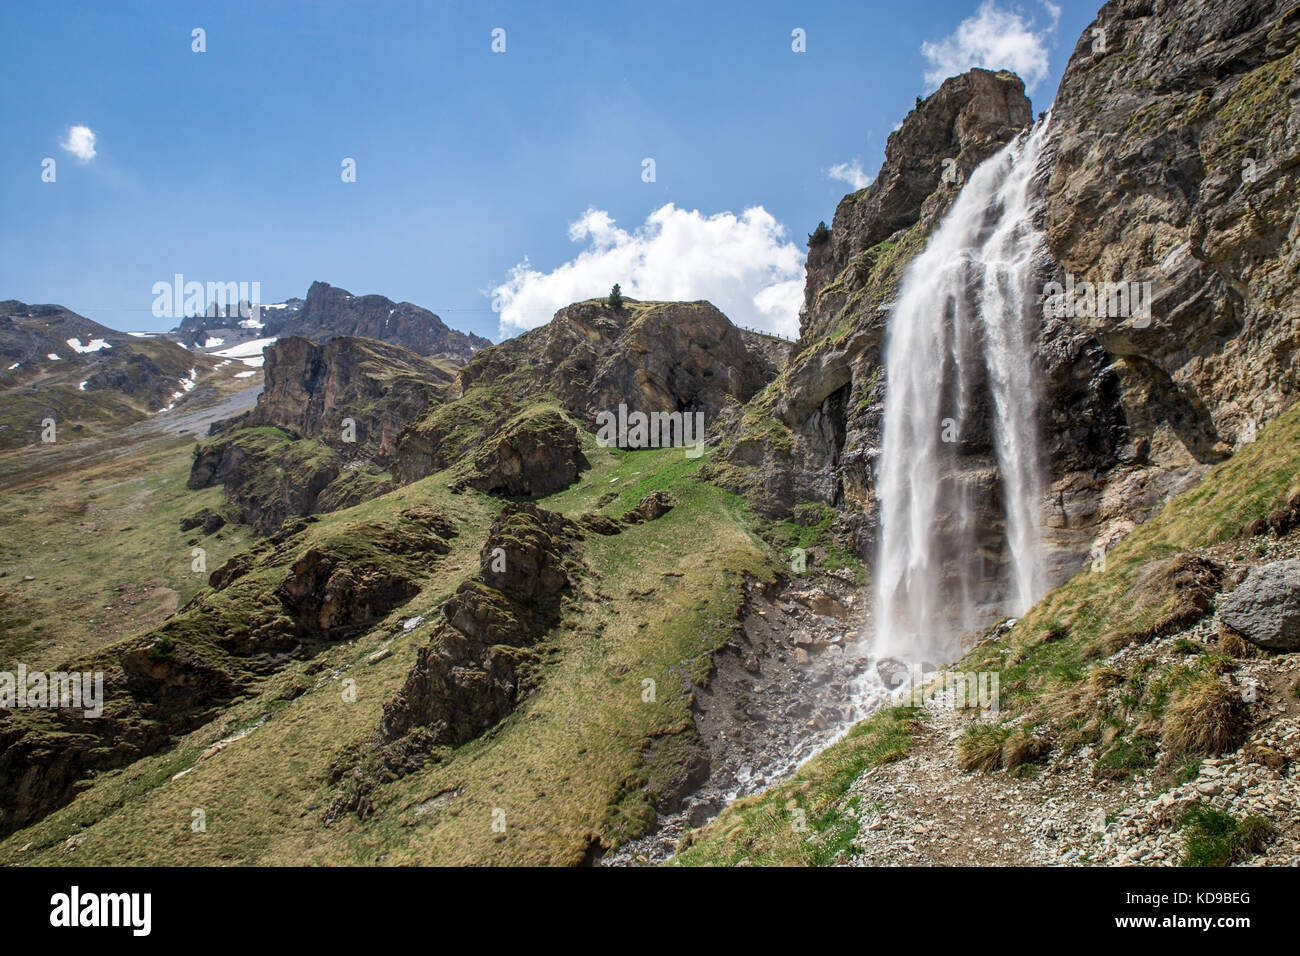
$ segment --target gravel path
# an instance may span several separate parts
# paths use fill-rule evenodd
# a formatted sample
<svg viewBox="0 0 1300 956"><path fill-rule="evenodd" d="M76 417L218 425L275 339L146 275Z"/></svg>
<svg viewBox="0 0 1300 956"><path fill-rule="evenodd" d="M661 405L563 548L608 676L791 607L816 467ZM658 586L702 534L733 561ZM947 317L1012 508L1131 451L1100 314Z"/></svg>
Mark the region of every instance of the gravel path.
<svg viewBox="0 0 1300 956"><path fill-rule="evenodd" d="M1175 865L1183 851L1183 836L1177 825L1187 807L1199 801L1241 817L1254 814L1268 819L1277 831L1264 850L1243 865L1300 866L1300 705L1291 689L1300 674L1300 653L1247 661L1229 678L1256 688L1250 716L1255 730L1236 752L1202 760L1198 776L1176 787L1161 785L1155 769L1121 781L1098 778L1092 746L1065 755L1056 751L1032 777L1019 778L1002 771L991 773L964 772L958 767L956 743L972 720L959 710L926 706L913 752L905 759L864 772L852 786L841 805L861 822L847 865ZM1205 639L1217 628L1212 618L1185 632L1142 647L1141 654L1171 654L1177 640Z"/></svg>

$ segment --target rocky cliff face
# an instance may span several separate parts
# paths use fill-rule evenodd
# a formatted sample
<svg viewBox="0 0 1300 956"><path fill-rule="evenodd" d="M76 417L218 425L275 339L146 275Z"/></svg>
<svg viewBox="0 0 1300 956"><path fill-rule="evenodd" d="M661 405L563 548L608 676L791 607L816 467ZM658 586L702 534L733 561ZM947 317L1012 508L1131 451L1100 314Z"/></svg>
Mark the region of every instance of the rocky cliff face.
<svg viewBox="0 0 1300 956"><path fill-rule="evenodd" d="M402 346L424 356L464 361L492 342L484 337L451 329L434 313L408 302L397 303L379 294L357 296L319 280L310 286L306 299L294 298L281 303L263 305L254 316L247 302L220 308L213 305L205 315L188 316L168 335L193 350L223 350L254 339L299 336L320 343L338 336L358 336Z"/></svg>
<svg viewBox="0 0 1300 956"><path fill-rule="evenodd" d="M882 168L869 186L846 196L838 205L828 239L810 246L806 269L805 300L800 319L802 339L813 342L832 331L850 299L871 293L867 286L884 251L878 246L924 221L927 234L973 169L1032 121L1031 107L1022 82L1015 74L977 69L946 81L888 137Z"/></svg>
<svg viewBox="0 0 1300 956"><path fill-rule="evenodd" d="M840 509L836 529L863 558L871 555L875 531L872 465L879 452L884 390L882 352L888 308L907 263L917 254L973 169L1030 124L1033 113L1018 76L978 69L949 80L915 109L887 142L885 163L871 185L842 199L827 237L810 245L799 346L781 375L741 412L731 415L723 430L720 453L706 466L708 475L749 498L764 515L786 517L799 503L816 502Z"/></svg>
<svg viewBox="0 0 1300 956"><path fill-rule="evenodd" d="M1300 133L1295 66L1300 24L1294 5L1282 0L1233 0L1185 3L1128 1L1107 3L1076 46L1057 96L1050 177L1046 187L1046 230L1059 270L1083 281L1151 282L1151 316L1141 321L1122 315L1080 315L1070 321L1105 347L1120 379L1131 450L1138 460L1170 465L1200 463L1253 438L1254 430L1294 401L1297 384L1292 358L1300 328L1300 299L1296 290L1300 189Z"/></svg>
<svg viewBox="0 0 1300 956"><path fill-rule="evenodd" d="M277 342L265 350L265 385L255 408L250 411L242 425L278 427L296 436L316 437L348 459L368 458L385 465L392 457L401 431L434 400L440 397L455 377L449 365L433 363L398 345L348 336L333 338L319 346L297 335Z"/></svg>
<svg viewBox="0 0 1300 956"><path fill-rule="evenodd" d="M325 341L339 335L359 336L400 345L424 356L445 357L466 361L478 350L491 344L490 339L449 329L436 314L408 302L396 303L380 295L355 296L346 290L321 282L313 282L300 311L285 310L283 316L268 312L263 335L298 335L317 341Z"/></svg>
<svg viewBox="0 0 1300 956"><path fill-rule="evenodd" d="M619 402L644 412L692 409L713 417L729 404L745 402L775 375L776 368L752 335L737 328L709 302L640 303L627 299L623 309L613 310L601 302L582 302L561 309L550 323L502 344L468 365L459 373L463 389L511 378L535 391L553 393L570 411L594 425L595 413L617 408ZM517 373L527 368L527 380Z"/></svg>
<svg viewBox="0 0 1300 956"><path fill-rule="evenodd" d="M266 348L265 386L255 407L245 414L214 426L213 435L197 446L189 480L191 489L224 484L228 501L239 516L263 533L271 533L289 516L313 514L348 506L387 490L391 485L383 474L396 450L399 436L409 423L444 396L454 377L448 364L429 361L399 346L350 336L334 338L319 346L299 336L282 340Z"/></svg>
<svg viewBox="0 0 1300 956"><path fill-rule="evenodd" d="M1052 279L1062 287L1107 283L1149 289L1149 313L1109 293L1089 305L1080 295L1065 316L1047 320L1045 342L1049 380L1058 367L1051 348L1058 342L1083 342L1092 356L1105 405L1080 408L1070 401L1049 402L1056 483L1047 511L1053 543L1063 552L1108 546L1165 498L1199 478L1207 467L1253 439L1258 428L1294 401L1296 382L1291 357L1298 341L1300 306L1294 288L1300 192L1300 121L1296 119L1294 64L1300 37L1300 19L1287 3L1234 0L1224 3L1113 2L1106 4L1076 46L1058 91L1043 187L1043 226L1054 262ZM1114 422L1085 470L1070 466L1074 428L1085 412Z"/></svg>

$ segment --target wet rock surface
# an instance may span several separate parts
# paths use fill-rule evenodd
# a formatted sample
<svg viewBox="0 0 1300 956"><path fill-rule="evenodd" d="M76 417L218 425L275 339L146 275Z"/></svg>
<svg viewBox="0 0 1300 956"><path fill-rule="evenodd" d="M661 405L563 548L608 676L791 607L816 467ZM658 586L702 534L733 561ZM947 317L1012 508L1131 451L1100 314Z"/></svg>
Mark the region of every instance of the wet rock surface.
<svg viewBox="0 0 1300 956"><path fill-rule="evenodd" d="M686 830L704 824L735 798L756 792L780 780L846 728L853 718L854 677L869 664L856 639L867 617L861 594L851 576L822 573L767 586L751 581L746 586L747 600L733 638L714 657L714 670L706 686L693 690L694 726L708 759L697 766L695 786L683 787L672 806L659 808L655 829L603 858L602 865L643 865L668 860Z"/></svg>

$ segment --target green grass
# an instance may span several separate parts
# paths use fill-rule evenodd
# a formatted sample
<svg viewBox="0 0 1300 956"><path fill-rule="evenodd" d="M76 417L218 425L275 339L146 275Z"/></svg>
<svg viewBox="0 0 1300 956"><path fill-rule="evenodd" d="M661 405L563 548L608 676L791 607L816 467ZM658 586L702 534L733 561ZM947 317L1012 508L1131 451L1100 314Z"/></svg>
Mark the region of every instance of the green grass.
<svg viewBox="0 0 1300 956"><path fill-rule="evenodd" d="M1220 810L1207 803L1197 802L1187 809L1178 822L1184 837L1184 848L1179 860L1180 865L1191 867L1223 867L1245 860L1261 850L1273 832L1273 825L1260 816L1238 817Z"/></svg>
<svg viewBox="0 0 1300 956"><path fill-rule="evenodd" d="M37 393L14 391L0 395L0 451L18 448L40 442L44 419L53 418L56 424L56 438L66 441L108 434L146 417L147 410L118 392L110 390L80 391L74 383L43 386Z"/></svg>
<svg viewBox="0 0 1300 956"><path fill-rule="evenodd" d="M853 569L859 584L865 583L867 578L866 568L854 552L842 546L830 529L838 513L831 507L819 504L799 505L795 510L794 518L777 521L763 528L764 537L780 552L788 558L794 548L801 548L806 552L816 548L825 553L818 567L830 571L846 568Z"/></svg>
<svg viewBox="0 0 1300 956"><path fill-rule="evenodd" d="M22 660L30 667L50 667L155 624L187 602L206 583L207 574L192 571L193 547L203 547L209 572L249 544L249 528L229 523L215 535L205 536L200 529L180 532L179 520L204 507L220 509L222 489L186 490L190 459L188 441L146 446L128 457L65 472L38 486L0 495L0 570L6 573L0 580L0 664Z"/></svg>
<svg viewBox="0 0 1300 956"><path fill-rule="evenodd" d="M534 649L540 662L539 690L503 722L433 765L379 789L376 813L364 822L351 815L326 828L322 816L336 790L325 782L331 762L344 747L368 738L428 635L428 624L406 632L400 622L413 615L436 616L440 604L478 564L478 551L501 501L474 493L452 494L442 473L308 524L295 548L333 546L411 506L430 507L453 518L461 531L448 555L430 564L420 593L361 636L323 648L312 662L293 660L175 747L96 778L74 802L0 844L0 861L11 863L239 864L580 863L594 840L611 847L643 831L652 820L650 779L688 758L687 737L693 730L687 688L710 677L712 652L732 633L746 574L771 577L763 546L748 528L742 500L694 477L701 463L675 448L632 452L598 448L591 439L592 469L570 488L539 503L575 517L615 490L605 513L618 515L652 491L667 490L678 503L670 513L612 536L588 535L582 545L586 591L564 607L562 622ZM249 734L201 760L205 749L251 726ZM430 798L451 791L456 798L427 812L418 809ZM194 808L205 810L207 833L191 831ZM394 654L371 667L364 660L383 645ZM76 851L64 856L64 842L75 833L87 837ZM505 811L506 832L492 830L492 813ZM642 700L646 679L658 687L654 702ZM355 702L343 700L345 680L355 680ZM261 579L270 585L277 573L267 569Z"/></svg>
<svg viewBox="0 0 1300 956"><path fill-rule="evenodd" d="M1152 568L1156 562L1194 549L1223 543L1237 537L1245 525L1280 506L1300 472L1300 409L1298 405L1267 425L1254 443L1242 447L1233 457L1209 470L1197 485L1168 502L1163 509L1108 551L1105 571L1094 572L1087 568L1051 593L1015 624L1012 632L997 643L978 646L959 665L966 670L1000 669L1002 708L1011 715L1043 706L1050 698L1060 698L1063 685L1078 685L1090 672L1096 662L1132 635L1142 635L1168 616L1179 595L1171 591L1166 601L1157 600L1138 606L1128 598L1141 573Z"/></svg>

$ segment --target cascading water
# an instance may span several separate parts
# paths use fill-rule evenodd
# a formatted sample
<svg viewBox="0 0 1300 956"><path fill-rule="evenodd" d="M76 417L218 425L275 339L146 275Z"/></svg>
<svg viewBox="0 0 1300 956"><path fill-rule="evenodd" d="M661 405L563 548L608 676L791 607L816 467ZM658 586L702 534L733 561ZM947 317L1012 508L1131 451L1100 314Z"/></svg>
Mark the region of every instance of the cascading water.
<svg viewBox="0 0 1300 956"><path fill-rule="evenodd" d="M1032 182L1050 118L1044 120L977 167L922 253L907 267L888 325L885 358L887 380L882 449L876 477L881 533L875 576L875 656L944 664L957 656L961 634L1007 612L1021 614L1042 594L1039 505L1045 486L1037 446L1038 390L1034 343L1038 328L1035 265L1042 252L1042 238L1032 221Z"/></svg>

